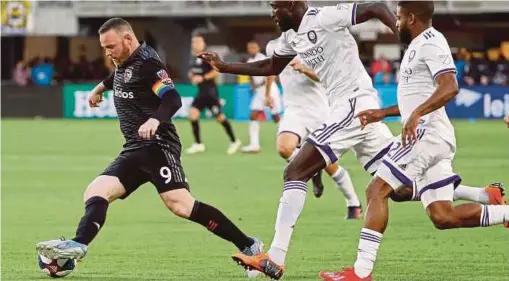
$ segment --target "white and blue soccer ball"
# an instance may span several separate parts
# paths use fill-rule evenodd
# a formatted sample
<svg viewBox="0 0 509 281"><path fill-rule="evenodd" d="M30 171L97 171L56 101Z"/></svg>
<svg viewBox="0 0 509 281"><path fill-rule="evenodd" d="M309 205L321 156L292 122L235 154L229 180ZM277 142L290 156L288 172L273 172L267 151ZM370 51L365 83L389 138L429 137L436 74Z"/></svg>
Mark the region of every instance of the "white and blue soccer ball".
<svg viewBox="0 0 509 281"><path fill-rule="evenodd" d="M47 275L54 278L59 278L64 277L72 273L76 266L76 259L57 259L53 260L38 254L38 265L41 271L42 272Z"/></svg>

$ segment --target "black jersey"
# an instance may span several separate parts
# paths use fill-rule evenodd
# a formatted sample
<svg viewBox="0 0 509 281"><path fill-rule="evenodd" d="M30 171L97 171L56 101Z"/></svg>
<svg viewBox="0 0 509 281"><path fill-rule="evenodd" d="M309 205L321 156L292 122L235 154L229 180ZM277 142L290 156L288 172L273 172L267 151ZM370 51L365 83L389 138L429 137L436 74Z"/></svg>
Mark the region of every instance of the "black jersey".
<svg viewBox="0 0 509 281"><path fill-rule="evenodd" d="M122 64L118 66L103 82L106 88L114 90L114 102L117 114L119 119L120 127L126 141L124 145L124 149L134 149L157 143L162 144L170 148L172 152L180 154L181 144L176 129L171 120L163 121L159 126L154 139L146 140L141 139L138 134L139 129L157 110L161 102L158 91L167 84L173 87L173 82L168 77L167 70L154 49L144 43Z"/></svg>
<svg viewBox="0 0 509 281"><path fill-rule="evenodd" d="M193 75L202 75L202 76L213 70L212 66L207 62L202 59L195 56L193 56L190 63L191 67L191 70L190 70ZM216 86L215 80L205 80L200 84L198 84L199 90L199 94L202 95L217 95Z"/></svg>

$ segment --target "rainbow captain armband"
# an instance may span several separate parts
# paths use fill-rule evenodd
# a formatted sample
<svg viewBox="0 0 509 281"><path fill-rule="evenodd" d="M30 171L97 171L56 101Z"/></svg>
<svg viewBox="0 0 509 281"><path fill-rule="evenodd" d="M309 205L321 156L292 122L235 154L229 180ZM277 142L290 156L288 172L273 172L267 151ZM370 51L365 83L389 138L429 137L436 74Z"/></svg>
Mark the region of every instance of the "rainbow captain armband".
<svg viewBox="0 0 509 281"><path fill-rule="evenodd" d="M168 75L164 69L161 69L161 70L157 72L158 78L162 78L153 84L152 89L153 93L160 97L162 97L162 95L168 91L176 89L175 88L173 81L168 77Z"/></svg>

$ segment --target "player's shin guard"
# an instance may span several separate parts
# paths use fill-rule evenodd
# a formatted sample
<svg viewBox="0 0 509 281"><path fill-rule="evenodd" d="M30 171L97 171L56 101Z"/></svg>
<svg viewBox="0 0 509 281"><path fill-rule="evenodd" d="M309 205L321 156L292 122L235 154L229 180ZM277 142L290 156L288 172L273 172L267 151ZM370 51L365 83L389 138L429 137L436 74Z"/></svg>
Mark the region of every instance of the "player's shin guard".
<svg viewBox="0 0 509 281"><path fill-rule="evenodd" d="M226 118L222 123L221 123L225 130L231 142L235 142L236 140L232 127L230 123Z"/></svg>
<svg viewBox="0 0 509 281"><path fill-rule="evenodd" d="M85 204L85 215L81 219L79 223L75 238L71 239L77 242L87 245L94 239L104 224L106 219L106 215L109 204L107 200L103 198L98 196L94 196L87 200Z"/></svg>
<svg viewBox="0 0 509 281"><path fill-rule="evenodd" d="M344 194L346 201L348 207L360 207L360 202L356 193L350 176L348 172L343 167L338 167L338 169L334 175L332 175L332 179L334 180L338 187L340 191Z"/></svg>
<svg viewBox="0 0 509 281"><path fill-rule="evenodd" d="M480 221L480 227L486 227L501 224L505 222L509 222L509 205L483 205L481 210Z"/></svg>
<svg viewBox="0 0 509 281"><path fill-rule="evenodd" d="M248 237L219 210L211 206L201 202L195 201L192 212L189 218L192 221L200 224L208 229L209 231L222 238L233 243L241 251L250 246L255 242L252 239Z"/></svg>
<svg viewBox="0 0 509 281"><path fill-rule="evenodd" d="M195 139L195 143L196 143L200 144L201 142L200 129L199 122L198 120L194 120L192 121L191 122L193 135Z"/></svg>
<svg viewBox="0 0 509 281"><path fill-rule="evenodd" d="M362 278L365 278L370 275L373 270L374 264L376 260L377 252L383 235L375 231L365 228L364 227L361 231L358 249L357 259L354 265L354 268L356 275Z"/></svg>
<svg viewBox="0 0 509 281"><path fill-rule="evenodd" d="M307 192L307 185L305 182L297 181L290 181L284 183L284 190L280 201L275 228L275 233L271 247L268 253L271 259L282 266L285 262L286 255L295 224L304 206Z"/></svg>

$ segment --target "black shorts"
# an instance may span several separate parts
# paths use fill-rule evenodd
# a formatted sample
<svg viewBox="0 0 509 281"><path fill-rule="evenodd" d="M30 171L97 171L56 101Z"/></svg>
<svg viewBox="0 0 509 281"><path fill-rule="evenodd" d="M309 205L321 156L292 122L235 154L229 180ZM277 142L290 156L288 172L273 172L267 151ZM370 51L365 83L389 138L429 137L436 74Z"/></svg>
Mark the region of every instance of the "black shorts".
<svg viewBox="0 0 509 281"><path fill-rule="evenodd" d="M102 175L114 176L118 178L126 190L126 193L120 199L124 199L132 193L140 186L150 181L156 188L158 193L162 193L173 190L184 188L189 190L189 186L180 161L180 155L175 155L171 153L169 149L159 144L151 144L151 145L132 150L123 150L118 156L105 170Z"/></svg>
<svg viewBox="0 0 509 281"><path fill-rule="evenodd" d="M206 108L207 108L211 111L212 115L217 117L222 111L221 110L221 106L219 98L215 89L211 89L209 90L205 90L209 92L200 92L193 101L191 105L191 106L196 108L200 111L201 111Z"/></svg>

